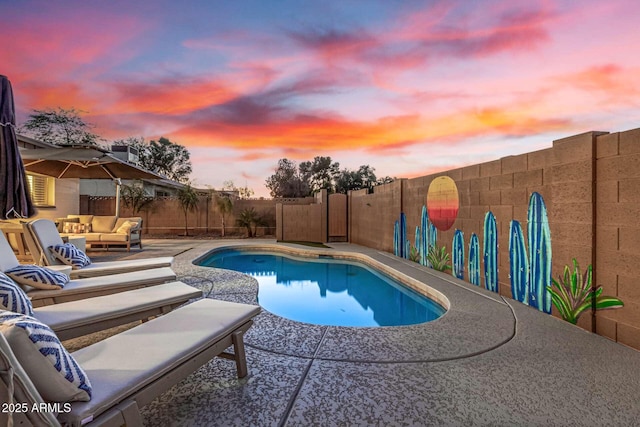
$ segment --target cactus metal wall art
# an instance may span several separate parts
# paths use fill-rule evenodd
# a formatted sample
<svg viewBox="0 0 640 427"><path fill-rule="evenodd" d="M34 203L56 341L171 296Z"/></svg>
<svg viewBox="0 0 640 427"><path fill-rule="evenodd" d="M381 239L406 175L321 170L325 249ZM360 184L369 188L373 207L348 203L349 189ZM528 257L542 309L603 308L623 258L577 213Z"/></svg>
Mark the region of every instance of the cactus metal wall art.
<svg viewBox="0 0 640 427"><path fill-rule="evenodd" d="M436 247L437 237L437 229L429 219L427 206L423 204L421 215L421 245L419 249L420 253L420 264L427 266L431 266L428 259L429 247Z"/></svg>
<svg viewBox="0 0 640 427"><path fill-rule="evenodd" d="M530 275L529 280L529 305L539 310L549 314L551 313L551 295L548 291L547 287L551 285L552 275L552 252L550 231L546 207L542 197L539 193L533 192L530 198L528 210L528 223L527 234L528 242Z"/></svg>
<svg viewBox="0 0 640 427"><path fill-rule="evenodd" d="M408 258L410 250L410 243L406 237L406 217L403 211L400 215L400 219L395 221L394 226L394 254L399 257Z"/></svg>
<svg viewBox="0 0 640 427"><path fill-rule="evenodd" d="M510 276L512 298L525 304L529 304L529 295L530 291L529 286L529 264L522 229L520 223L513 219L510 223L509 256L510 262Z"/></svg>
<svg viewBox="0 0 640 427"><path fill-rule="evenodd" d="M428 247L427 247L429 239L429 221L428 216L427 209L426 205L423 205L421 215L421 244L419 248L420 256L420 264L426 266L427 264Z"/></svg>
<svg viewBox="0 0 640 427"><path fill-rule="evenodd" d="M470 237L469 249L468 268L469 282L475 285L479 286L481 281L480 276L480 254L479 241L477 236L474 232Z"/></svg>
<svg viewBox="0 0 640 427"><path fill-rule="evenodd" d="M452 252L453 274L458 278L464 280L464 265L465 261L464 259L465 255L464 250L464 236L461 230L455 229L452 245Z"/></svg>
<svg viewBox="0 0 640 427"><path fill-rule="evenodd" d="M400 229L399 222L397 219L394 223L394 243L393 241L394 255L396 256L400 256L400 243L399 245L400 239Z"/></svg>
<svg viewBox="0 0 640 427"><path fill-rule="evenodd" d="M484 227L484 239L483 244L485 285L486 289L494 292L498 292L498 256L497 227L495 217L492 212L489 211L485 216Z"/></svg>

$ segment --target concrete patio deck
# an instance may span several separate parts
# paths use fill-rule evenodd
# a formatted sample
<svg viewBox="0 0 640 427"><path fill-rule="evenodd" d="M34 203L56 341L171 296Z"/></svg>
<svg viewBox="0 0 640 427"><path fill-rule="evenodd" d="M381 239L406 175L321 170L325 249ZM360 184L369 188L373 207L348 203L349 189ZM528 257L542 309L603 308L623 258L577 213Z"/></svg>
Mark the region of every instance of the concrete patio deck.
<svg viewBox="0 0 640 427"><path fill-rule="evenodd" d="M530 425L637 425L640 418L640 353L511 300L389 254L350 244L331 244L334 250L362 253L445 294L452 304L449 313L435 321L415 326L386 328L349 328L303 324L279 317L263 310L245 337L249 375L242 380L236 379L234 363L223 359L213 360L143 409L146 426L333 426ZM203 289L209 298L256 304L257 283L254 279L235 272L192 265L192 261L215 247L237 244L276 243L272 240L154 240L145 241L145 250L137 253L115 252L89 254L96 260L124 257L144 257L176 254L175 270L181 280Z"/></svg>

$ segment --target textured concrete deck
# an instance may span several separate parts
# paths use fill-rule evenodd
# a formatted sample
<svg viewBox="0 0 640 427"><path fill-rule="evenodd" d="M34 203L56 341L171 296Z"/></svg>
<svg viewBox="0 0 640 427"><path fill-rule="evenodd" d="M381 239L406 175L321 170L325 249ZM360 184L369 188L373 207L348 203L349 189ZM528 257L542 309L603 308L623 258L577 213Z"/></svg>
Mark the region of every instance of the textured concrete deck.
<svg viewBox="0 0 640 427"><path fill-rule="evenodd" d="M425 283L446 295L451 305L449 312L438 320L421 325L387 328L349 328L303 324L278 317L263 310L246 336L249 376L241 380L236 379L234 363L216 358L146 407L143 412L147 426L220 426L402 425L413 426L436 425L586 425L637 425L640 418L640 353L520 304L451 277L381 252L349 244L335 244L329 251L363 254L415 280ZM231 271L195 266L192 261L213 248L234 244L267 244L276 242L263 240L165 241L150 241L145 251L135 256L178 254L174 268L181 279L203 289L210 298L256 304L257 284L254 279Z"/></svg>

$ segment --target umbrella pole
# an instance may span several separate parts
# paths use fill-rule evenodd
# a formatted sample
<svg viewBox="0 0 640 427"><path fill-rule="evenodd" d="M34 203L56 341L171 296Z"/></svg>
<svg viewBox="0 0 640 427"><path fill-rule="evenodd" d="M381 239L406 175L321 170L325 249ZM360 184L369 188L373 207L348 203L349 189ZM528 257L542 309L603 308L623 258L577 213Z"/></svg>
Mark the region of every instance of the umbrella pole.
<svg viewBox="0 0 640 427"><path fill-rule="evenodd" d="M116 217L120 217L120 203L121 185L121 181L118 177L114 180L116 184L116 204L115 211Z"/></svg>

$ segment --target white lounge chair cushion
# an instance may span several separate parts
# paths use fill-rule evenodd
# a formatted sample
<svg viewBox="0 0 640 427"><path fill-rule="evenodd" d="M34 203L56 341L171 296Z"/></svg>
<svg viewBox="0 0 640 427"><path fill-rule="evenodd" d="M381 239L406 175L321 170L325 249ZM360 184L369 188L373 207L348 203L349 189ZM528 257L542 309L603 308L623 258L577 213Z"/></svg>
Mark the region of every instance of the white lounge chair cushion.
<svg viewBox="0 0 640 427"><path fill-rule="evenodd" d="M110 290L129 289L172 281L176 279L175 271L168 267L164 267L124 273L71 280L66 284L64 289L56 289L46 290L36 289L31 291L27 291L27 295L34 301L38 299L43 299L63 296L70 297L74 295L80 295L95 291L99 291L103 294L114 293Z"/></svg>
<svg viewBox="0 0 640 427"><path fill-rule="evenodd" d="M173 257L157 257L153 258L137 259L99 262L96 262L79 270L71 272L71 278L82 277L94 277L99 275L119 273L120 272L128 272L136 270L144 270L163 267L170 267L173 262Z"/></svg>
<svg viewBox="0 0 640 427"><path fill-rule="evenodd" d="M180 282L172 282L147 288L138 289L125 292L41 307L36 308L34 317L48 325L55 331L71 329L90 323L94 324L138 312L158 306L182 302L187 298L197 298L202 296L202 291Z"/></svg>
<svg viewBox="0 0 640 427"><path fill-rule="evenodd" d="M0 309L8 310L17 313L33 316L33 308L30 300L22 289L10 278L0 271Z"/></svg>
<svg viewBox="0 0 640 427"><path fill-rule="evenodd" d="M58 290L64 287L69 281L69 277L62 273L36 265L19 265L17 266L5 271L5 274L12 278L16 282L21 285L44 290Z"/></svg>
<svg viewBox="0 0 640 427"><path fill-rule="evenodd" d="M90 401L92 389L89 379L84 371L71 355L64 348L53 331L46 325L32 317L3 310L0 314L0 330L10 345L16 357L45 401L53 402Z"/></svg>
<svg viewBox="0 0 640 427"><path fill-rule="evenodd" d="M91 264L90 258L81 250L71 243L53 245L48 248L55 257L63 263L67 265L71 265L74 269L79 269Z"/></svg>
<svg viewBox="0 0 640 427"><path fill-rule="evenodd" d="M136 327L74 352L73 355L91 378L94 387L92 401L73 403L71 412L59 414L59 421L72 424L102 413L124 399L185 363L201 351L218 341L248 321L260 312L261 307L207 299L203 299Z"/></svg>

